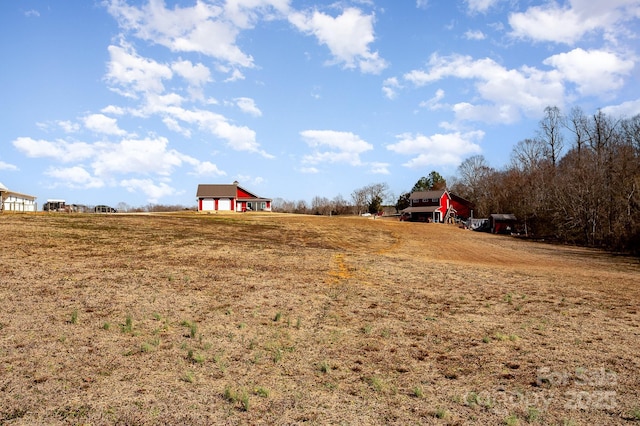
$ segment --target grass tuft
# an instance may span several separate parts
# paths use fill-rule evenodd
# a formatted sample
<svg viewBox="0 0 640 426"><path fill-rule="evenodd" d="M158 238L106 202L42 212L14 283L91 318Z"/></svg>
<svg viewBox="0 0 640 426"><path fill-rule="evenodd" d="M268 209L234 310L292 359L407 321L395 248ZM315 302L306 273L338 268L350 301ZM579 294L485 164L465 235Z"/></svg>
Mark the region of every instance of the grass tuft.
<svg viewBox="0 0 640 426"><path fill-rule="evenodd" d="M323 373L327 374L330 370L330 366L326 361L322 361L319 365L318 369Z"/></svg>
<svg viewBox="0 0 640 426"><path fill-rule="evenodd" d="M435 417L439 419L444 419L448 418L449 414L447 410L444 408L437 408L434 414Z"/></svg>
<svg viewBox="0 0 640 426"><path fill-rule="evenodd" d="M527 414L525 418L528 423L532 423L538 421L540 418L541 413L540 412L537 408L533 407L528 407Z"/></svg>
<svg viewBox="0 0 640 426"><path fill-rule="evenodd" d="M510 426L518 426L520 423L518 417L515 415L510 415L506 417L504 421L505 425Z"/></svg>
<svg viewBox="0 0 640 426"><path fill-rule="evenodd" d="M250 407L250 398L248 393L244 390L236 390L230 387L231 386L226 386L223 392L224 399L233 404L238 404L240 408L244 411L249 411Z"/></svg>
<svg viewBox="0 0 640 426"><path fill-rule="evenodd" d="M254 391L255 394L261 397L267 398L270 396L270 392L267 388L261 387L257 387Z"/></svg>
<svg viewBox="0 0 640 426"><path fill-rule="evenodd" d="M415 396L417 398L423 398L424 396L424 392L421 386L415 386L412 390L413 396Z"/></svg>

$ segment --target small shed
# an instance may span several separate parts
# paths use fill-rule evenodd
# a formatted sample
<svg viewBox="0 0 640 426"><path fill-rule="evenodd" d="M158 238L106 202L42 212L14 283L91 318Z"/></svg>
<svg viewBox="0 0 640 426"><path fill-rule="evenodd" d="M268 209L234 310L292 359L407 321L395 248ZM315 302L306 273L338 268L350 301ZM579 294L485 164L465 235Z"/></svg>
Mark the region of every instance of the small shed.
<svg viewBox="0 0 640 426"><path fill-rule="evenodd" d="M515 232L515 226L517 222L516 216L512 214L490 214L489 221L491 233L498 234L510 234Z"/></svg>

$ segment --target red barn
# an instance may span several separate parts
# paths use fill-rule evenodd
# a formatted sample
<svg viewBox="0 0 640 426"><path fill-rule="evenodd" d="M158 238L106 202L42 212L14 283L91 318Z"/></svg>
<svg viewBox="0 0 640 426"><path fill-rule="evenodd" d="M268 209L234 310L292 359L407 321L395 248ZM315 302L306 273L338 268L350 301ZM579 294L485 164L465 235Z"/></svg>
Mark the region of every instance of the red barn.
<svg viewBox="0 0 640 426"><path fill-rule="evenodd" d="M231 184L202 184L198 185L196 197L197 197L198 211L202 212L221 211L234 211L238 212L253 211L271 211L271 199L260 197L239 186L238 181Z"/></svg>
<svg viewBox="0 0 640 426"><path fill-rule="evenodd" d="M402 217L413 221L448 222L457 218L465 219L471 216L473 206L471 202L446 190L438 190L434 191L423 191L413 192L409 198L410 205L406 209L402 210Z"/></svg>

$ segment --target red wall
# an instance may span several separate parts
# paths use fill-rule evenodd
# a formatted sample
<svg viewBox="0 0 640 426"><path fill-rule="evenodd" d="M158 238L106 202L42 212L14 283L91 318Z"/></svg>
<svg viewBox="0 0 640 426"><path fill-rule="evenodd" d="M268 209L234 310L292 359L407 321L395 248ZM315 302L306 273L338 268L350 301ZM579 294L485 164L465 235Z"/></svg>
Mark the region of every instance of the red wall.
<svg viewBox="0 0 640 426"><path fill-rule="evenodd" d="M444 192L440 199L440 206L437 210L441 212L441 216L440 220L444 220L444 218L447 212L447 201L449 201L449 196L447 192Z"/></svg>
<svg viewBox="0 0 640 426"><path fill-rule="evenodd" d="M239 188L237 188L237 198L253 198L254 196L243 190Z"/></svg>
<svg viewBox="0 0 640 426"><path fill-rule="evenodd" d="M471 215L471 209L466 205L456 201L452 199L451 204L453 207L457 212L458 216L469 218Z"/></svg>

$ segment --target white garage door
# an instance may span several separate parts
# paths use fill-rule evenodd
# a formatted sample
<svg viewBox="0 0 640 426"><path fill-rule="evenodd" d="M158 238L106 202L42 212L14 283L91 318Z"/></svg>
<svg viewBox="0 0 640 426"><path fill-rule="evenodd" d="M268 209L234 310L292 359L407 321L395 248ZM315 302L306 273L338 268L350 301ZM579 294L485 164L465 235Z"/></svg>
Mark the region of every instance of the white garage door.
<svg viewBox="0 0 640 426"><path fill-rule="evenodd" d="M203 199L202 204L202 210L205 211L213 211L214 209L214 200L212 199Z"/></svg>
<svg viewBox="0 0 640 426"><path fill-rule="evenodd" d="M229 199L220 199L218 202L218 210L222 211L226 211L231 210L231 200Z"/></svg>

